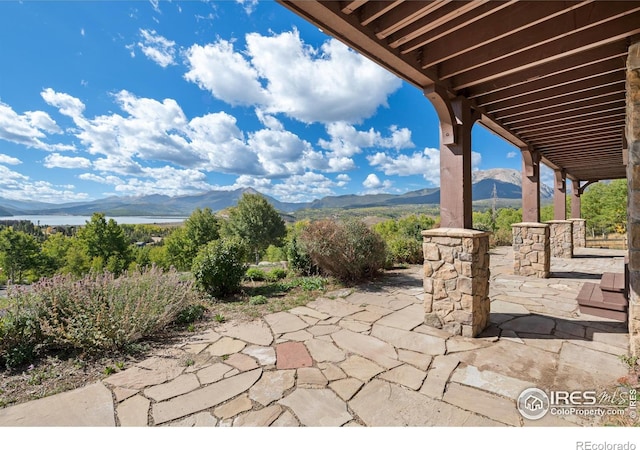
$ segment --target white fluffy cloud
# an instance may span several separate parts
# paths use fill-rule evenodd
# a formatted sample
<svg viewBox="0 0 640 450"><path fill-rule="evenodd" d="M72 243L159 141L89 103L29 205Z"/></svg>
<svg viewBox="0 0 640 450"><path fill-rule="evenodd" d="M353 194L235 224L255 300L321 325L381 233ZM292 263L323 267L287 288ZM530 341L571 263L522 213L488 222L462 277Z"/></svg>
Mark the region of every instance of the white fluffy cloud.
<svg viewBox="0 0 640 450"><path fill-rule="evenodd" d="M383 152L379 152L373 155L366 157L371 165L380 169L387 175L397 175L401 176L422 175L426 180L431 182L435 185L440 185L440 154L439 150L431 148L426 148L421 152L415 152L411 155L406 155L402 154L396 157L393 157ZM472 152L472 168L475 170L479 165L481 161L481 155L476 152Z"/></svg>
<svg viewBox="0 0 640 450"><path fill-rule="evenodd" d="M142 39L137 45L146 56L162 67L165 68L171 65L175 65L176 47L176 43L157 34L155 30L140 29L139 32Z"/></svg>
<svg viewBox="0 0 640 450"><path fill-rule="evenodd" d="M512 151L508 152L506 156L509 159L514 158L518 155L517 154L515 151Z"/></svg>
<svg viewBox="0 0 640 450"><path fill-rule="evenodd" d="M185 78L208 90L216 97L232 105L254 105L271 114L282 113L306 123L343 121L354 123L373 115L379 106L387 106L387 97L401 86L400 80L374 63L354 52L338 41L331 39L317 49L307 45L302 41L297 30L269 36L252 33L246 35L246 48L244 52L234 50L233 43L222 39L204 46L194 45L185 52L189 69Z"/></svg>
<svg viewBox="0 0 640 450"><path fill-rule="evenodd" d="M47 155L44 162L44 166L48 168L65 168L69 169L88 168L92 165L90 160L86 158L82 157L70 157L61 155L57 153L52 153L54 154Z"/></svg>
<svg viewBox="0 0 640 450"><path fill-rule="evenodd" d="M381 181L377 175L373 173L370 173L363 182L362 185L367 189L367 193L376 193L384 191L388 189L392 186L392 181L388 180Z"/></svg>
<svg viewBox="0 0 640 450"><path fill-rule="evenodd" d="M384 138L381 133L371 128L366 131L357 130L354 126L345 122L334 122L326 125L326 130L330 140L320 139L318 145L323 149L328 150L327 157L329 166L328 171L335 172L346 171L355 169L356 165L352 158L356 154L362 153L363 149L372 148L386 148L398 151L402 149L414 147L411 137L411 131L406 128L399 129L395 126L389 127L390 135Z"/></svg>
<svg viewBox="0 0 640 450"><path fill-rule="evenodd" d="M255 107L256 116L264 128L247 132L241 131L235 117L225 112L211 113L189 119L174 99L159 100L139 97L125 90L112 94L119 111L91 117L85 116L85 104L76 97L48 88L40 93L45 102L73 120L75 127L64 130L65 137L75 139L76 145L59 148L43 143L50 133L63 133L47 113L37 111L18 116L5 104L5 111L13 112L12 121L22 126L22 134L38 140L40 147L55 151L44 158L43 165L48 168L93 169L93 173L79 175L80 179L113 186L116 192L133 195L160 193L171 195L189 194L219 187L208 184L207 173L237 174L235 186L252 187L288 201L299 201L334 194L335 189L344 187L352 181L346 172L357 167L352 156L371 148L389 150L389 154L380 152L368 157L371 164L387 175L406 174L416 170L416 163L424 164L425 155L419 153L410 158L397 152L414 146L409 129L391 126L386 133L373 129L361 130L344 121L326 123L327 138L318 142L319 149L289 130L274 114L261 106ZM392 185L389 180L381 181L373 173L364 184L370 191L387 189ZM69 155L62 151L77 148L84 153ZM6 156L0 162L20 162ZM321 173L339 173L334 179Z"/></svg>
<svg viewBox="0 0 640 450"><path fill-rule="evenodd" d="M285 130L281 122L269 114L257 111L258 119L267 127L246 134L238 127L236 118L225 112L211 113L188 120L174 99L157 100L138 97L124 90L114 94L115 103L121 108L123 114L115 113L88 118L84 116L84 105L72 96L45 89L43 96L53 105L70 114L76 126L72 132L87 154L95 157L66 156L56 152L45 159L45 167L92 168L97 172L80 174L81 179L114 186L117 192L131 194L165 193L174 195L190 193L215 188L206 182L206 172L214 172L239 175L238 183L288 198L309 199L308 195L332 193L332 188L344 186L348 182L345 174L339 181L334 181L314 171L343 171L345 165L352 165L352 160L336 165L332 159L292 132ZM305 187L304 182L315 183Z"/></svg>
<svg viewBox="0 0 640 450"><path fill-rule="evenodd" d="M57 203L67 201L81 200L87 198L86 194L73 192L74 186L70 185L58 186L42 180L32 180L27 176L11 170L1 165L0 166L0 197L15 200L30 200L37 199L45 202L49 201Z"/></svg>
<svg viewBox="0 0 640 450"><path fill-rule="evenodd" d="M0 154L0 164L15 165L21 164L23 162L19 159L5 154Z"/></svg>
<svg viewBox="0 0 640 450"><path fill-rule="evenodd" d="M203 46L194 45L186 51L186 56L189 66L189 70L185 75L185 79L195 83L201 88L210 91L215 97L232 105L260 105L267 102L267 97L258 79L258 74L256 70L244 57L241 53L235 51L231 42L223 40Z"/></svg>
<svg viewBox="0 0 640 450"><path fill-rule="evenodd" d="M289 177L281 183L274 185L269 192L276 197L286 201L295 202L307 201L315 198L319 198L334 194L333 189L336 185L336 183L324 175L312 172L306 172L306 173Z"/></svg>
<svg viewBox="0 0 640 450"><path fill-rule="evenodd" d="M50 105L58 108L61 114L71 117L77 117L82 115L85 109L85 105L78 99L66 93L59 93L50 88L46 88L41 93L42 98Z"/></svg>
<svg viewBox="0 0 640 450"><path fill-rule="evenodd" d="M253 188L265 194L273 196L283 201L290 202L303 202L334 194L335 187L342 187L349 179L348 175L343 175L339 181L334 181L324 175L313 172L305 172L305 173L288 177L276 182L272 179L242 175L238 177L233 185L227 187L227 189ZM224 187L216 187L219 189L225 189Z"/></svg>
<svg viewBox="0 0 640 450"><path fill-rule="evenodd" d="M326 166L322 155L313 150L311 144L290 132L264 129L256 132L251 135L248 142L249 147L255 152L261 165L268 174L275 177L280 177L292 175L299 175L305 172L305 169L320 169Z"/></svg>
<svg viewBox="0 0 640 450"><path fill-rule="evenodd" d="M319 142L320 147L329 150L337 157L349 157L362 152L363 148L373 148L375 147L399 150L414 147L411 137L411 131L406 128L399 129L395 126L390 128L390 136L384 138L381 133L371 128L366 131L359 131L354 126L344 122L336 122L327 124L326 129L330 139L329 141L322 139Z"/></svg>
<svg viewBox="0 0 640 450"><path fill-rule="evenodd" d="M46 144L43 139L47 138L49 134L60 133L60 129L55 122L47 113L40 111L28 111L23 114L18 114L7 104L0 102L0 139L38 149L47 150L63 149L66 147L58 144Z"/></svg>

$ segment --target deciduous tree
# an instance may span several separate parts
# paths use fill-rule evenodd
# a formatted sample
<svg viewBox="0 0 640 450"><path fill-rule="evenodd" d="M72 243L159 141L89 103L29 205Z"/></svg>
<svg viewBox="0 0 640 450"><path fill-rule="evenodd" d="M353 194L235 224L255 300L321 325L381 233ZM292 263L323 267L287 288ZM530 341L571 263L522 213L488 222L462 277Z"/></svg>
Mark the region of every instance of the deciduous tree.
<svg viewBox="0 0 640 450"><path fill-rule="evenodd" d="M274 207L262 196L258 194L254 194L244 193L236 207L230 209L229 218L226 224L226 233L240 237L248 246L252 254L255 258L256 264L259 263L261 256L269 245L279 245L282 239L286 234L286 227L284 222Z"/></svg>

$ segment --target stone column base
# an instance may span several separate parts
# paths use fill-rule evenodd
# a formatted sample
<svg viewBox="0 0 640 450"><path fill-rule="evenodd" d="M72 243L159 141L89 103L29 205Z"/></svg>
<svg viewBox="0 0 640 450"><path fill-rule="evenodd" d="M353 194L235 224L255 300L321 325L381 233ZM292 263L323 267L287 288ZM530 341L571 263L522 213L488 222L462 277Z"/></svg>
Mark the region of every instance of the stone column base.
<svg viewBox="0 0 640 450"><path fill-rule="evenodd" d="M630 301L628 313L628 321L630 344L630 354L640 356L640 304Z"/></svg>
<svg viewBox="0 0 640 450"><path fill-rule="evenodd" d="M549 238L550 234L549 225L543 223L531 222L512 223L514 260L514 274L525 276L534 276L540 278L548 278L550 274L550 259L551 255Z"/></svg>
<svg viewBox="0 0 640 450"><path fill-rule="evenodd" d="M586 247L586 219L572 218L567 220L572 221L573 244L573 248L582 248Z"/></svg>
<svg viewBox="0 0 640 450"><path fill-rule="evenodd" d="M485 329L489 322L490 309L489 290L489 237L490 233L468 229L448 228L441 228L423 231L424 268L425 272L424 283L425 294L424 298L425 314L425 324L442 328L454 334L470 337L475 337Z"/></svg>
<svg viewBox="0 0 640 450"><path fill-rule="evenodd" d="M554 220L546 222L550 227L550 241L551 255L554 257L569 259L573 258L573 239L572 222L567 220Z"/></svg>

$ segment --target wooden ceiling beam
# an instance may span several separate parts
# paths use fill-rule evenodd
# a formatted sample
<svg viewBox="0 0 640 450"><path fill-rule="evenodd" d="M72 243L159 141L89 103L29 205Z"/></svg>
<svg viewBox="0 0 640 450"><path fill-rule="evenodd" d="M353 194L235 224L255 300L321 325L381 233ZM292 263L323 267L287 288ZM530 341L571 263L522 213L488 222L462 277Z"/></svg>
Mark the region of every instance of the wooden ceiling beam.
<svg viewBox="0 0 640 450"><path fill-rule="evenodd" d="M596 104L591 104L586 107L576 108L569 110L548 114L509 120L502 122L506 125L516 129L538 125L543 125L549 123L561 122L565 120L584 117L599 114L605 112L617 111L625 108L625 99L624 98L617 98L604 102Z"/></svg>
<svg viewBox="0 0 640 450"><path fill-rule="evenodd" d="M574 125L569 128L565 126L561 127L556 127L556 129L551 129L539 131L532 130L528 132L522 132L522 138L529 140L539 140L547 138L553 138L554 136L579 134L587 132L595 128L602 129L625 127L625 118L623 114L621 117L604 120L599 118L590 123L582 122L578 125Z"/></svg>
<svg viewBox="0 0 640 450"><path fill-rule="evenodd" d="M625 66L627 54L627 46L622 42L614 42L614 43L569 56L560 60L541 64L522 71L505 76L487 83L477 85L467 90L468 98L474 100L483 105L493 103L492 98L500 99L511 96L515 93L525 94L531 89L543 89L569 82L566 77L574 75L576 81L596 76L605 72L612 72L616 70L625 70Z"/></svg>
<svg viewBox="0 0 640 450"><path fill-rule="evenodd" d="M481 14L485 11L494 11L496 6L490 6L491 0L477 0L463 3L456 1L449 3L441 8L407 26L400 30L393 33L387 37L386 43L392 48L396 48L403 46L401 53L405 54L416 49L414 48L408 51L404 50L408 47L402 45L417 38L421 38L426 35L431 35L433 30L437 29L442 25L451 25L452 21L471 12L476 14Z"/></svg>
<svg viewBox="0 0 640 450"><path fill-rule="evenodd" d="M626 111L618 111L617 113L611 114L610 113L585 119L569 119L558 125L546 125L530 129L526 131L522 130L520 131L523 136L538 136L550 133L558 133L560 134L566 131L581 129L585 127L597 127L598 124L603 123L608 123L614 121L621 121L624 123L626 116Z"/></svg>
<svg viewBox="0 0 640 450"><path fill-rule="evenodd" d="M523 117L537 117L539 118L562 112L570 113L575 110L595 104L605 104L609 101L623 99L626 91L623 84L622 89L613 90L607 87L597 90L593 90L586 93L583 92L572 97L563 98L560 102L558 98L542 102L538 105L528 105L518 108L513 108L496 113L495 116L498 120L507 122L513 119L517 119Z"/></svg>
<svg viewBox="0 0 640 450"><path fill-rule="evenodd" d="M617 139L621 133L621 129L618 127L609 129L601 130L593 130L593 132L586 134L584 132L565 136L559 136L554 138L540 139L535 140L535 144L538 146L562 145L577 142L583 143L594 142L605 140Z"/></svg>
<svg viewBox="0 0 640 450"><path fill-rule="evenodd" d="M423 2L417 2L413 1L407 2L387 13L378 19L374 25L375 33L376 37L381 40L398 31L412 24L420 19L430 15L438 10L446 7L452 0L440 0L442 1Z"/></svg>
<svg viewBox="0 0 640 450"><path fill-rule="evenodd" d="M610 139L605 139L600 141L585 143L577 142L570 144L536 147L546 155L548 156L555 151L562 152L563 155L572 150L584 151L585 152L590 151L594 152L598 151L607 152L611 152L622 151L622 141L620 136L615 143Z"/></svg>
<svg viewBox="0 0 640 450"><path fill-rule="evenodd" d="M622 128L619 123L607 126L590 127L586 130L572 130L562 133L558 133L536 138L528 138L528 140L532 140L538 145L548 145L554 143L558 143L569 142L583 138L587 134L590 136L600 136L606 134L619 133L624 127L623 123Z"/></svg>
<svg viewBox="0 0 640 450"><path fill-rule="evenodd" d="M476 6L476 8L467 12L463 12L445 23L437 26L434 29L431 24L418 24L405 30L406 35L401 34L389 36L388 44L394 48L398 48L403 55L419 49L430 43L443 38L466 28L488 16L517 3L517 0L503 2L489 1L488 3L482 2L470 2Z"/></svg>
<svg viewBox="0 0 640 450"><path fill-rule="evenodd" d="M350 1L344 2L344 6L342 6L341 11L345 14L351 14L366 3L367 3L368 0L354 0Z"/></svg>
<svg viewBox="0 0 640 450"><path fill-rule="evenodd" d="M456 93L468 87L483 83L548 62L557 61L571 55L592 49L602 45L625 39L640 33L640 14L634 12L607 23L578 32L559 40L543 45L539 45L532 49L502 58L499 63L485 65L451 78L450 82L453 89ZM440 71L440 79L445 78Z"/></svg>
<svg viewBox="0 0 640 450"><path fill-rule="evenodd" d="M567 104L585 97L596 96L609 92L616 92L620 90L624 91L625 87L625 81L619 77L604 79L604 77L595 77L590 79L578 81L572 84L559 86L544 90L522 95L523 96L505 98L503 101L494 103L491 108L492 114L497 114L516 112L521 109L528 109L543 108L549 106L560 104Z"/></svg>
<svg viewBox="0 0 640 450"><path fill-rule="evenodd" d="M494 42L477 47L446 60L439 64L438 71L442 80L467 72L471 72L483 66L495 66L514 67L508 60L524 53L554 55L585 47L592 43L598 43L611 36L612 30L637 29L640 21L640 8L627 2L600 2L586 4L580 3L581 7L557 16ZM423 69L431 65L423 63Z"/></svg>
<svg viewBox="0 0 640 450"><path fill-rule="evenodd" d="M485 18L475 24L472 31L457 33L440 39L425 46L420 49L423 55L422 67L429 67L465 54L464 60L471 63L472 53L476 49L487 57L491 57L489 49L494 47L500 41L511 42L517 47L521 42L514 42L522 38L520 34L530 36L526 30L558 16L566 16L567 13L590 3L590 0L581 2L543 2L533 7L527 2L520 2Z"/></svg>

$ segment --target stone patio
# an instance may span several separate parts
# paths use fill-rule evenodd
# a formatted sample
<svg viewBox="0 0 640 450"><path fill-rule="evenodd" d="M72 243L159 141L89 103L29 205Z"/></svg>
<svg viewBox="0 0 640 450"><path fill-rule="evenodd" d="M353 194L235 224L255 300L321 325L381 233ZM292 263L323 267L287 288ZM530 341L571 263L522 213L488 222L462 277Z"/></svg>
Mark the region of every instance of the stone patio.
<svg viewBox="0 0 640 450"><path fill-rule="evenodd" d="M0 410L0 425L5 426L298 426L554 426L599 425L598 419L547 416L536 422L523 419L516 409L516 398L527 387L546 389L595 389L613 385L628 372L618 356L628 354L627 325L579 313L575 298L583 282L599 278L603 271L622 271L624 252L577 248L573 259L552 258L550 279L529 278L513 275L513 254L510 248L503 247L491 250L490 325L478 338L467 338L423 325L423 266L394 272L382 280L351 290L331 292L303 307L276 313L250 323L227 323L193 337L190 342L151 357L94 385Z"/></svg>

